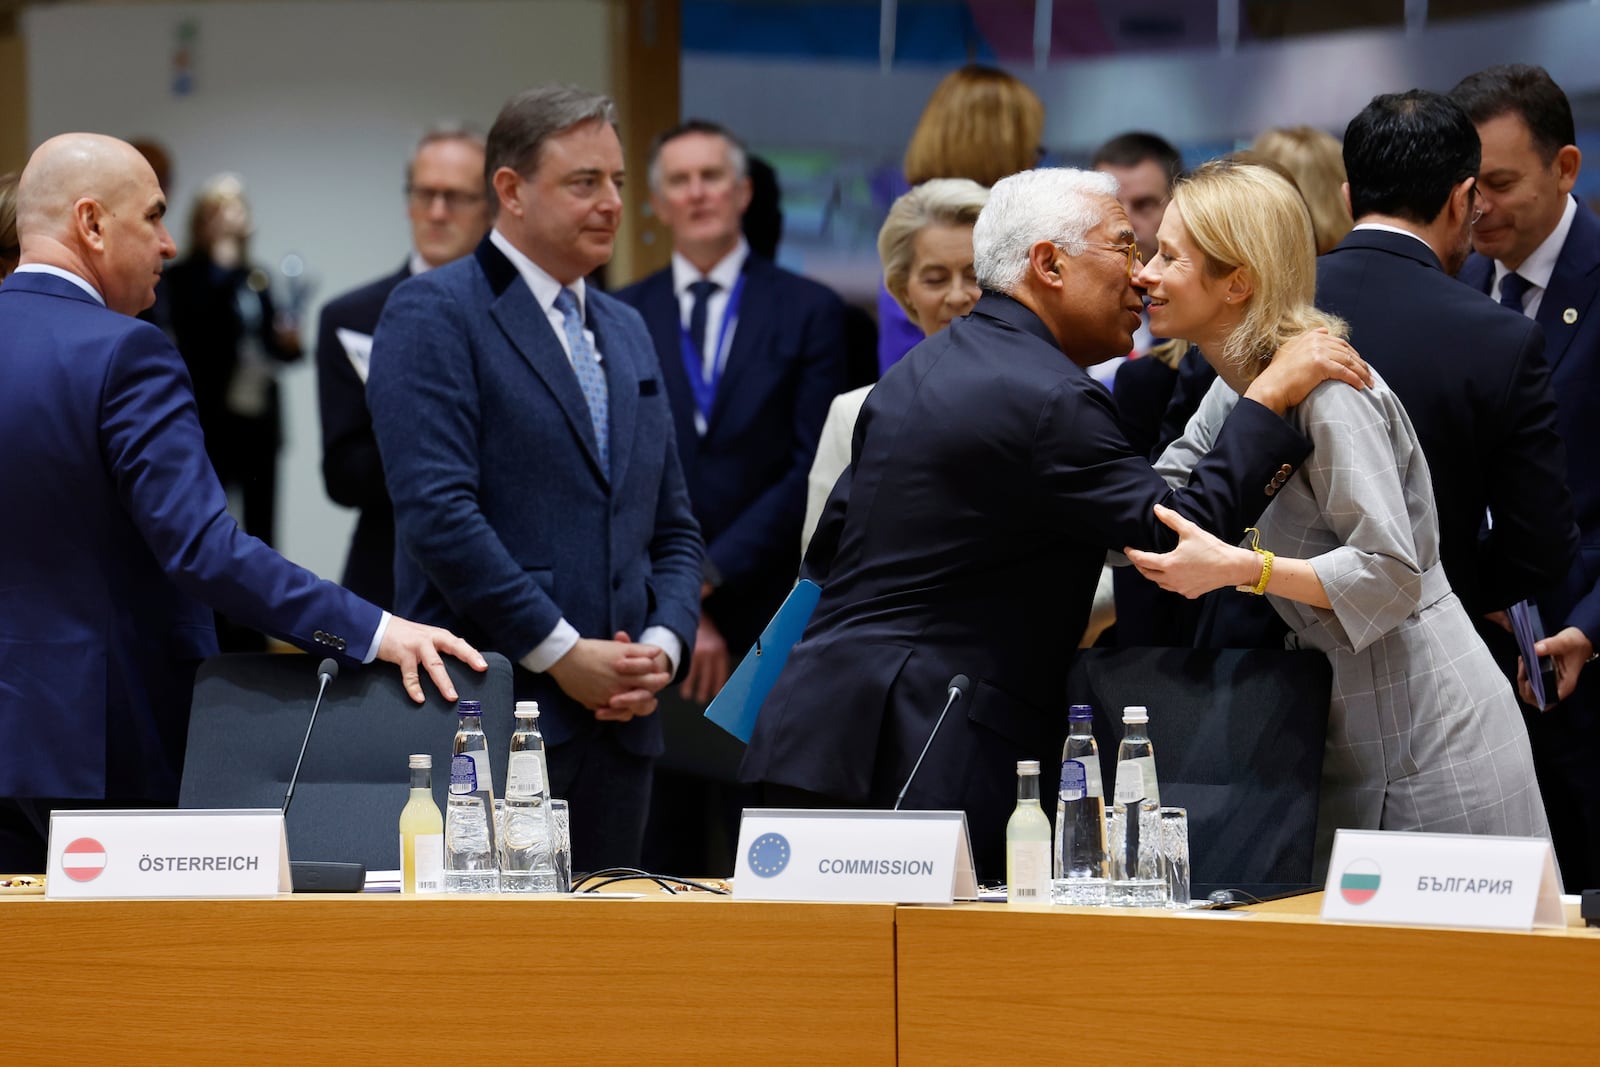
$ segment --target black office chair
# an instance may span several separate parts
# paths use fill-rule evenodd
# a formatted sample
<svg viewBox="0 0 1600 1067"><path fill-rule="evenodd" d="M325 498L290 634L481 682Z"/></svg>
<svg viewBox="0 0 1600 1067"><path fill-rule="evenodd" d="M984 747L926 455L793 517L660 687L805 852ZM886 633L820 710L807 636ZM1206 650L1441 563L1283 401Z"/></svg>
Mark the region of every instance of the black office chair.
<svg viewBox="0 0 1600 1067"><path fill-rule="evenodd" d="M328 686L302 766L286 828L290 859L363 863L369 870L398 870L398 816L408 797L408 756L414 752L432 755L434 800L444 809L456 715L425 677L426 704L418 706L404 692L397 668L384 663L361 669L345 669ZM318 689L317 656L264 654L216 656L202 664L197 674L180 797L182 808L281 807ZM511 665L502 655L484 653L490 667L482 675L447 657L445 665L462 699L479 699L495 774L503 776L514 714Z"/></svg>
<svg viewBox="0 0 1600 1067"><path fill-rule="evenodd" d="M1118 745L1123 734L1121 711L1127 705L1147 705L1163 804L1188 809L1192 894L1199 899L1220 888L1262 897L1316 887L1313 875L1316 817L1330 698L1331 668L1325 655L1314 651L1129 648L1083 650L1067 678L1070 703L1094 705L1094 726L1109 805Z"/></svg>

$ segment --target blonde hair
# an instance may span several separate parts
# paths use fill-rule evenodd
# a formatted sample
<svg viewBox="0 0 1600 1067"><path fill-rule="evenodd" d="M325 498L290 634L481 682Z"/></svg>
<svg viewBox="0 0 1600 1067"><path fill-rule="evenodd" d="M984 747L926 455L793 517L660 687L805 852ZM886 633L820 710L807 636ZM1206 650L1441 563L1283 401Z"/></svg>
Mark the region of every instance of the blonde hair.
<svg viewBox="0 0 1600 1067"><path fill-rule="evenodd" d="M1253 377L1286 341L1311 329L1326 328L1341 338L1348 332L1345 323L1314 308L1316 276L1311 221L1303 200L1290 182L1263 166L1220 160L1205 164L1180 180L1174 188L1173 203L1212 277L1221 278L1242 267L1253 289L1244 306L1244 317L1226 341L1222 357Z"/></svg>
<svg viewBox="0 0 1600 1067"><path fill-rule="evenodd" d="M20 256L20 245L17 227L17 190L20 176L16 173L0 174L0 277L7 275L15 266Z"/></svg>
<svg viewBox="0 0 1600 1067"><path fill-rule="evenodd" d="M190 211L188 222L189 244L191 251L209 247L216 238L213 228L224 207L234 201L246 203L243 182L237 175L230 173L221 173L207 180L196 195Z"/></svg>
<svg viewBox="0 0 1600 1067"><path fill-rule="evenodd" d="M972 180L960 178L930 179L895 200L878 235L878 248L886 289L907 314L909 320L920 327L915 310L908 300L908 288L917 234L930 225L973 226L989 198L988 190Z"/></svg>
<svg viewBox="0 0 1600 1067"><path fill-rule="evenodd" d="M1044 107L1036 94L1018 79L997 69L968 64L945 77L931 95L907 147L903 166L907 181L915 186L933 178L964 177L989 187L1002 178L1036 165L1044 121Z"/></svg>
<svg viewBox="0 0 1600 1067"><path fill-rule="evenodd" d="M1258 135L1251 150L1281 166L1299 190L1309 210L1318 254L1324 254L1333 249L1353 227L1353 220L1344 200L1342 188L1347 179L1340 141L1326 132L1307 126L1271 128Z"/></svg>

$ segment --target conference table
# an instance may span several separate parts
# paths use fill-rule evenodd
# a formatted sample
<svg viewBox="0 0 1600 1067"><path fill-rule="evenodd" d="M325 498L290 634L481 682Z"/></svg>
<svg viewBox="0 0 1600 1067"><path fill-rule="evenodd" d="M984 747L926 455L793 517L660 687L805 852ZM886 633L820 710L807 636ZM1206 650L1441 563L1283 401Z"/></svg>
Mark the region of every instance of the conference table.
<svg viewBox="0 0 1600 1067"><path fill-rule="evenodd" d="M924 1064L1023 1061L1087 1063L1593 1063L1600 1057L1600 936L1570 916L1567 930L1509 933L1323 923L1315 895L1227 912L1178 913L992 905L789 904L650 892L627 900L299 895L260 900L62 902L30 897L0 898L0 966L8 980L0 1042L9 1062L497 1062L557 1058L584 1062Z"/></svg>

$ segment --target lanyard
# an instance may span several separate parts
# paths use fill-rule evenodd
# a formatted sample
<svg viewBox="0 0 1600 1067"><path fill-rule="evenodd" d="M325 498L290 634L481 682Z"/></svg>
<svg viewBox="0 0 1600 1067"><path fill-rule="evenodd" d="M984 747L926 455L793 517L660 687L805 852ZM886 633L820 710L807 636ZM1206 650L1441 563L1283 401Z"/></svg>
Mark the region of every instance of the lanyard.
<svg viewBox="0 0 1600 1067"><path fill-rule="evenodd" d="M696 350L688 331L680 320L680 349L685 368L698 409L705 420L709 419L717 388L724 369L723 353L731 326L737 318L746 277L741 273L730 293L719 327L710 368L706 369L704 353Z"/></svg>

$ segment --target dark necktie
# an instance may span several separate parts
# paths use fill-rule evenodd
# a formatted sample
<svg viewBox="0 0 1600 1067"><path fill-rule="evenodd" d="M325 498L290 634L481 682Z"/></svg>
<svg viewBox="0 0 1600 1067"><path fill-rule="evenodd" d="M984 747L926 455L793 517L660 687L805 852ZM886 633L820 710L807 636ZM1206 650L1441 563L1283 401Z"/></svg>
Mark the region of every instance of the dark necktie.
<svg viewBox="0 0 1600 1067"><path fill-rule="evenodd" d="M689 322L689 337L695 353L704 361L709 299L719 288L718 283L703 279L690 284L689 288L693 298ZM720 357L719 352L713 358Z"/></svg>
<svg viewBox="0 0 1600 1067"><path fill-rule="evenodd" d="M1501 282L1499 302L1504 306L1508 307L1520 314L1524 313L1524 297L1533 284L1516 272L1512 272L1505 275Z"/></svg>

